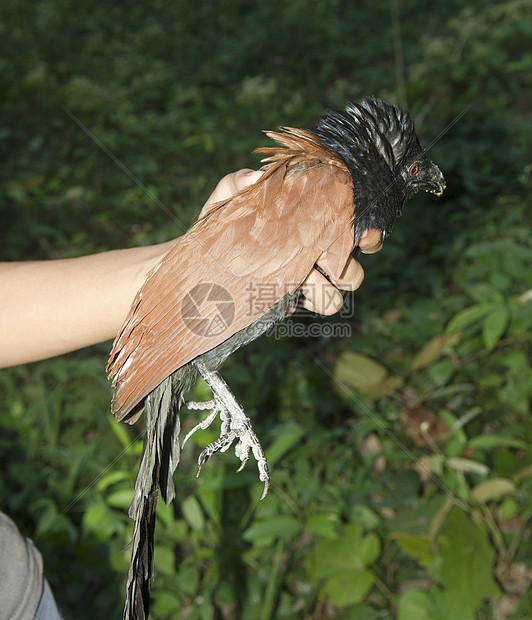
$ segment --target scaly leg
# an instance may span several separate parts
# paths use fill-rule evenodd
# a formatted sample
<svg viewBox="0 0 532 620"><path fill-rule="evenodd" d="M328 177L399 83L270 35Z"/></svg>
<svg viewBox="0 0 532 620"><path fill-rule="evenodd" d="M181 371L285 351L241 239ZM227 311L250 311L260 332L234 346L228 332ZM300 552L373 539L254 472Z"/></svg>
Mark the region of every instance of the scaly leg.
<svg viewBox="0 0 532 620"><path fill-rule="evenodd" d="M250 448L256 460L259 472L259 479L265 483L264 490L261 499L265 497L269 489L270 481L266 458L260 443L252 428L250 421L222 378L217 372L208 370L202 361L196 360L193 364L213 393L214 399L205 403L188 403L187 406L191 409L211 409L209 415L188 433L183 443L187 441L191 435L199 429L206 429L213 421L219 413L222 424L220 437L205 448L200 455L198 461L198 476L203 465L207 459L218 451L224 452L238 439L234 452L241 462L238 472L242 470L249 458Z"/></svg>

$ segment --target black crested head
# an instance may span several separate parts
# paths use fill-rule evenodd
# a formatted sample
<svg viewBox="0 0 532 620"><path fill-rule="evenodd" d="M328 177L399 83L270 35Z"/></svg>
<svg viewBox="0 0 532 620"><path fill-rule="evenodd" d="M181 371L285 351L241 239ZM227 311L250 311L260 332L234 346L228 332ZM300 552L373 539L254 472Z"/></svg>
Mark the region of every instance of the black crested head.
<svg viewBox="0 0 532 620"><path fill-rule="evenodd" d="M395 106L374 98L366 98L360 104L348 103L345 112L330 112L320 118L311 130L323 145L333 150L346 165L353 177L355 213L355 242L369 227L381 230L384 238L389 234L406 201L422 189L440 196L445 188L445 180L437 166L427 157L418 140L413 122L408 113Z"/></svg>

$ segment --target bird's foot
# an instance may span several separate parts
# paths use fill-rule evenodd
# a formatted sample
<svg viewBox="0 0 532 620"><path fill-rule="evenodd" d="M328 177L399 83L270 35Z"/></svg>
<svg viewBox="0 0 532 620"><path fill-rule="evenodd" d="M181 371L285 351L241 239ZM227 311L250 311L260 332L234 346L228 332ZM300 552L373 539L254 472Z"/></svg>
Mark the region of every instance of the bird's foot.
<svg viewBox="0 0 532 620"><path fill-rule="evenodd" d="M233 442L237 441L235 448L235 454L240 461L240 465L237 472L241 472L249 459L250 449L256 459L259 472L259 479L265 484L261 500L265 497L268 492L270 484L269 473L266 457L263 449L258 438L252 428L250 420L245 415L241 409L239 416L231 415L229 412L222 409L219 414L222 420L222 425L220 437L215 441L208 445L201 453L198 459L198 476L204 464L211 456L217 452L224 452L230 448Z"/></svg>
<svg viewBox="0 0 532 620"><path fill-rule="evenodd" d="M191 401L184 404L190 410L211 410L208 416L196 425L188 432L183 441L181 446L183 447L191 436L197 431L207 429L221 411L220 404L214 398L213 400L201 402Z"/></svg>
<svg viewBox="0 0 532 620"><path fill-rule="evenodd" d="M250 421L236 400L226 384L218 373L209 371L201 364L197 363L196 367L213 392L213 400L202 403L187 403L189 409L205 410L210 408L210 413L186 435L183 445L195 431L202 429L206 429L214 420L219 413L221 421L221 429L219 438L207 446L201 453L198 459L198 476L206 460L217 452L225 452L235 443L235 454L240 461L240 466L237 471L241 471L248 461L250 450L255 458L259 472L259 478L264 484L264 489L261 499L265 497L269 489L270 481L266 457L260 442L253 429Z"/></svg>

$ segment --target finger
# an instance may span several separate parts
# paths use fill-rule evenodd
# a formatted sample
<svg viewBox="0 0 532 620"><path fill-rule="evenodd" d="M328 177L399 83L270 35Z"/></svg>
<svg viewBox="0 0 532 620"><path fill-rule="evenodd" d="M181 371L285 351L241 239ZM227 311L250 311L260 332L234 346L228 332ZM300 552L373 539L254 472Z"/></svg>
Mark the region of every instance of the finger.
<svg viewBox="0 0 532 620"><path fill-rule="evenodd" d="M226 200L249 185L253 184L262 176L263 172L249 169L243 169L236 172L228 174L220 180L215 189L205 204L200 213L200 217L205 216L213 205L221 201Z"/></svg>
<svg viewBox="0 0 532 620"><path fill-rule="evenodd" d="M258 171L250 169L242 169L234 173L234 183L235 191L240 191L246 187L257 182L261 178L264 173L263 171Z"/></svg>
<svg viewBox="0 0 532 620"><path fill-rule="evenodd" d="M327 253L325 253L317 260L317 265L323 269L328 276L330 280L337 288L348 291L353 291L360 287L364 278L364 271L361 265L354 257L350 256L340 278L335 278L329 275L331 271L328 267L327 257Z"/></svg>
<svg viewBox="0 0 532 620"><path fill-rule="evenodd" d="M382 248L383 243L382 234L380 230L374 229L368 229L361 237L359 241L358 246L362 252L366 254L370 254L374 253L378 251Z"/></svg>
<svg viewBox="0 0 532 620"><path fill-rule="evenodd" d="M336 287L327 280L322 274L315 270L313 270L301 287L304 298L301 305L307 309L325 315L331 315L339 311L343 303L343 297Z"/></svg>

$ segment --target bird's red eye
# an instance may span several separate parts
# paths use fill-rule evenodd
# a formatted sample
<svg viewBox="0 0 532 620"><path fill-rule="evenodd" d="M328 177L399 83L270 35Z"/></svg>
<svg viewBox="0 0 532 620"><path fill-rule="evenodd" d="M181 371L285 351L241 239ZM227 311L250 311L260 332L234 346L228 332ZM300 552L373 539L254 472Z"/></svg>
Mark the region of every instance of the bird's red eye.
<svg viewBox="0 0 532 620"><path fill-rule="evenodd" d="M416 175L418 172L419 168L417 164L413 164L410 169L409 171L409 175L412 176Z"/></svg>

